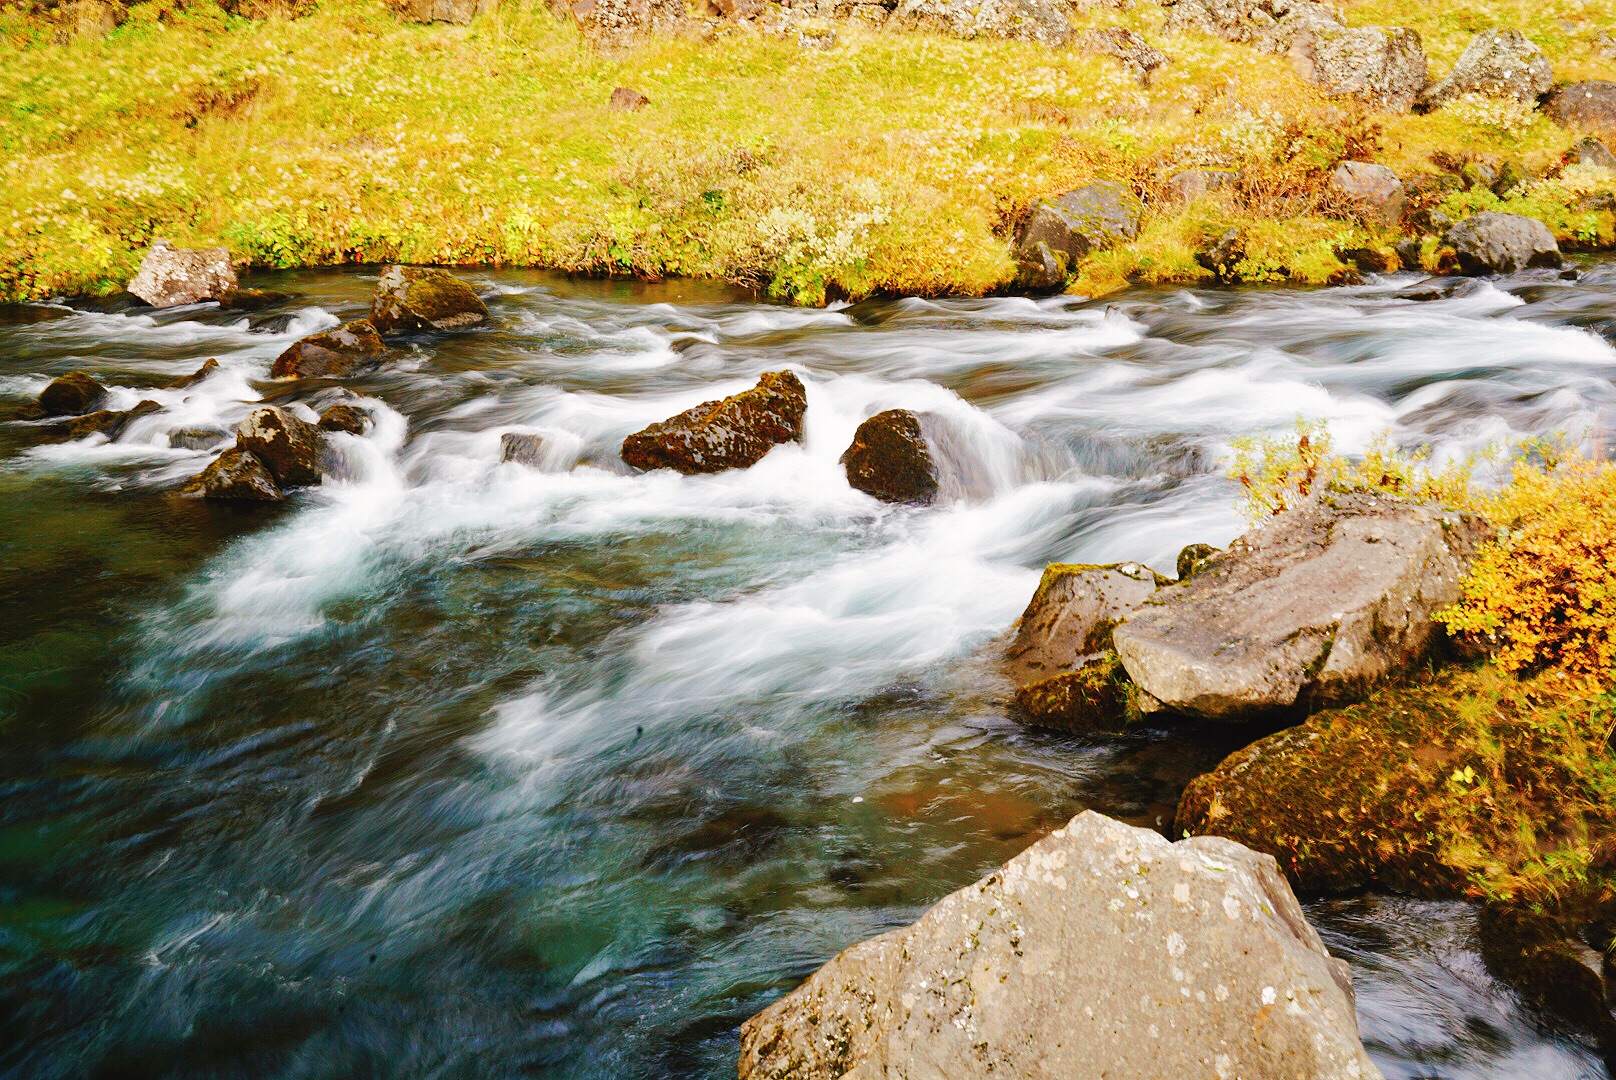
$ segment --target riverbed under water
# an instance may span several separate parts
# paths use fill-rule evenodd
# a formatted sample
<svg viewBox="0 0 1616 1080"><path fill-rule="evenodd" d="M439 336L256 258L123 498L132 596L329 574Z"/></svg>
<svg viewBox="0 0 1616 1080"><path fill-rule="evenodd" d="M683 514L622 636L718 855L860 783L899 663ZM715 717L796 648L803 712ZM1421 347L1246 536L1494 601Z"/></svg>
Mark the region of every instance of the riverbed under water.
<svg viewBox="0 0 1616 1080"><path fill-rule="evenodd" d="M204 306L154 314L123 302L0 307L0 1077L733 1077L738 1026L846 945L904 923L1086 807L1166 829L1180 788L1250 735L1194 725L1102 739L1026 730L1009 719L991 655L1050 561L1140 560L1169 573L1180 546L1233 539L1243 523L1219 464L1234 437L1323 417L1348 450L1383 432L1448 456L1517 434L1616 428L1616 262L1588 263L1575 280L1533 273L1422 300L1411 276L1326 291L1137 291L1112 300L895 300L829 310L788 309L704 285L582 282L523 272L466 272L490 303L491 327L407 343L401 360L347 382L267 383L272 359L299 336L364 314L374 273L268 274L251 283L298 294L250 317ZM1605 1077L1599 1056L1534 1014L1482 967L1469 906L1373 895L1308 903L1332 950L1352 962L1365 1043L1389 1079ZM233 425L260 401L319 406L368 397L379 421L365 437L336 435L344 477L270 507L203 503L173 493L211 454L168 446L171 430ZM625 434L786 367L808 386L806 443L776 448L754 469L707 477L628 473L614 453ZM893 406L934 412L950 436L948 500L929 510L887 506L849 489L836 461L862 418ZM52 377L81 368L110 385L117 408L151 397L165 407L108 441L45 442L21 411ZM542 467L499 463L501 433L543 434ZM188 390L152 390L213 356L224 370Z"/></svg>

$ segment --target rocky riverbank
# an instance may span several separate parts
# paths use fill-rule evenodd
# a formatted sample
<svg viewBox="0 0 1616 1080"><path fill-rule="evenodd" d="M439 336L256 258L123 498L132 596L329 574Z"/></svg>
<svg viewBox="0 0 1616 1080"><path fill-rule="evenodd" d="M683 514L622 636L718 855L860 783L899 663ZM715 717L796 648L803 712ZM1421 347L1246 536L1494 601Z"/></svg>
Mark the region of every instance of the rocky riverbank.
<svg viewBox="0 0 1616 1080"><path fill-rule="evenodd" d="M1321 283L1401 267L1472 272L1556 263L1565 254L1608 247L1615 238L1610 0L1589 0L1575 18L1511 10L1490 27L1440 8L1358 2L1343 10L1291 0L1129 0L1115 5L1026 0L969 9L937 3L715 3L699 14L678 5L483 3L160 4L78 0L0 12L1 100L12 119L0 197L0 299L115 291L128 282L153 236L200 249L223 245L237 265L284 267L358 263L528 265L596 275L720 277L803 303L876 294L959 295L1064 289L1095 296L1135 283L1220 281Z"/></svg>

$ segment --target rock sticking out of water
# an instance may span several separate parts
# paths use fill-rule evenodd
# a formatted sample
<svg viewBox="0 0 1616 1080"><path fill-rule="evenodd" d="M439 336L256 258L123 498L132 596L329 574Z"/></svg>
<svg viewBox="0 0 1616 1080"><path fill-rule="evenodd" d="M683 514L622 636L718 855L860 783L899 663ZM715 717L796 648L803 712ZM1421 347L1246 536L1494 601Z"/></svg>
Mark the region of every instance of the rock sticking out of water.
<svg viewBox="0 0 1616 1080"><path fill-rule="evenodd" d="M190 375L178 378L166 384L166 388L173 389L184 389L192 387L212 375L220 369L220 365L217 359L210 358L195 372Z"/></svg>
<svg viewBox="0 0 1616 1080"><path fill-rule="evenodd" d="M1401 499L1354 493L1292 509L1242 537L1191 579L1162 589L1113 631L1114 644L1130 677L1146 695L1142 705L1211 718L1240 719L1263 710L1350 700L1419 659L1439 632L1432 613L1458 599L1459 582L1487 528L1479 518Z"/></svg>
<svg viewBox="0 0 1616 1080"><path fill-rule="evenodd" d="M895 409L876 414L860 424L850 445L840 459L851 486L886 502L926 505L935 501L939 488L937 467L926 441L920 418L909 410Z"/></svg>
<svg viewBox="0 0 1616 1080"><path fill-rule="evenodd" d="M293 378L349 375L380 360L385 354L386 350L376 328L369 320L362 319L353 321L331 330L316 333L299 340L281 354L270 369L273 378Z"/></svg>
<svg viewBox="0 0 1616 1080"><path fill-rule="evenodd" d="M1371 1080L1380 1076L1359 1042L1348 967L1329 955L1271 858L1217 837L1174 842L1087 811L1008 862L1002 869L944 899L914 924L854 946L831 961L800 988L742 1025L740 1080L832 1080L843 1077L909 1076L1062 1080L1073 1077L1242 1077L1248 1080Z"/></svg>
<svg viewBox="0 0 1616 1080"><path fill-rule="evenodd" d="M157 309L193 304L219 297L238 288L237 277L226 248L198 249L177 249L164 239L157 239L147 253L136 275L128 284L127 291Z"/></svg>
<svg viewBox="0 0 1616 1080"><path fill-rule="evenodd" d="M48 385L38 398L38 405L46 416L71 416L83 414L91 410L106 394L106 389L99 381L82 371L75 371L57 378Z"/></svg>
<svg viewBox="0 0 1616 1080"><path fill-rule="evenodd" d="M501 437L501 462L512 462L535 467L541 466L544 458L545 441L542 435L529 433L505 432Z"/></svg>
<svg viewBox="0 0 1616 1080"><path fill-rule="evenodd" d="M1547 226L1534 218L1485 210L1448 229L1445 239L1455 250L1460 271L1476 275L1513 272L1532 267L1554 268L1561 265L1562 260L1557 241Z"/></svg>
<svg viewBox="0 0 1616 1080"><path fill-rule="evenodd" d="M362 409L347 403L338 403L329 407L320 415L318 427L325 431L362 435L367 431L371 423L370 415Z"/></svg>
<svg viewBox="0 0 1616 1080"><path fill-rule="evenodd" d="M250 452L265 465L280 488L287 488L319 484L321 477L320 463L323 449L322 435L317 427L299 418L287 410L274 406L266 406L254 410L237 428L236 449Z"/></svg>
<svg viewBox="0 0 1616 1080"><path fill-rule="evenodd" d="M623 442L621 457L631 467L644 470L670 468L686 474L709 473L752 466L777 444L802 440L807 391L792 371L765 372L755 387L724 399L706 402L631 435Z"/></svg>
<svg viewBox="0 0 1616 1080"><path fill-rule="evenodd" d="M438 331L462 328L484 322L488 316L486 305L466 283L446 272L438 269L393 265L385 268L380 277L372 301L370 321L379 333Z"/></svg>
<svg viewBox="0 0 1616 1080"><path fill-rule="evenodd" d="M280 500L284 497L271 472L257 456L249 451L234 447L227 450L181 490L185 494L214 500L271 502Z"/></svg>

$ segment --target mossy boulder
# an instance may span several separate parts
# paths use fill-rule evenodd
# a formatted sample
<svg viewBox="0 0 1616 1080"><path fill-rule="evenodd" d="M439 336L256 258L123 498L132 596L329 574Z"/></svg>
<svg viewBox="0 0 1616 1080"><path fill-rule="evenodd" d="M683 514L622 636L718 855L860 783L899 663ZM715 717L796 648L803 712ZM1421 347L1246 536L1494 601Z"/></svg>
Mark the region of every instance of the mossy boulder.
<svg viewBox="0 0 1616 1080"><path fill-rule="evenodd" d="M1511 100L1524 104L1533 104L1554 84L1552 67L1540 49L1516 29L1494 29L1476 34L1448 76L1424 89L1420 97L1421 108L1436 108L1468 94Z"/></svg>
<svg viewBox="0 0 1616 1080"><path fill-rule="evenodd" d="M649 470L668 468L687 474L711 473L752 466L777 444L802 440L807 391L798 377L790 371L765 372L755 387L721 400L708 401L628 436L621 447L622 460L636 469Z"/></svg>
<svg viewBox="0 0 1616 1080"><path fill-rule="evenodd" d="M1220 553L1220 549L1206 543L1196 543L1184 546L1176 557L1176 578L1181 581L1186 580L1207 566L1211 559Z"/></svg>
<svg viewBox="0 0 1616 1080"><path fill-rule="evenodd" d="M318 426L323 431L363 435L372 423L369 413L362 409L347 403L338 403L327 408L320 415Z"/></svg>
<svg viewBox="0 0 1616 1080"><path fill-rule="evenodd" d="M1547 102L1545 110L1553 121L1563 127L1582 131L1611 143L1616 143L1616 81L1594 80L1571 84L1554 93Z"/></svg>
<svg viewBox="0 0 1616 1080"><path fill-rule="evenodd" d="M1134 713L1131 685L1112 647L1112 628L1138 608L1165 581L1139 563L1105 565L1051 564L1044 571L1040 584L1022 617L1005 657L1005 673L1015 685L1014 712L1018 719L1035 726L1091 731L1120 729Z"/></svg>
<svg viewBox="0 0 1616 1080"><path fill-rule="evenodd" d="M253 454L268 470L281 489L319 484L322 473L321 465L324 451L323 436L319 429L285 409L274 406L265 406L252 411L237 429L236 448Z"/></svg>
<svg viewBox="0 0 1616 1080"><path fill-rule="evenodd" d="M939 490L937 465L928 446L920 416L908 410L895 409L878 413L860 424L849 447L840 458L851 486L886 502L925 505L934 502Z"/></svg>
<svg viewBox="0 0 1616 1080"><path fill-rule="evenodd" d="M1320 712L1302 724L1259 739L1187 786L1174 819L1177 833L1222 835L1274 856L1299 890L1338 892L1376 886L1427 896L1495 896L1530 902L1588 887L1599 854L1616 836L1616 787L1604 742L1610 718L1600 702L1570 697L1551 675L1523 683L1490 668L1454 669L1401 686L1387 687L1360 704Z"/></svg>
<svg viewBox="0 0 1616 1080"><path fill-rule="evenodd" d="M89 412L106 394L106 388L96 379L82 371L74 371L53 380L38 397L39 408L47 416L74 416Z"/></svg>
<svg viewBox="0 0 1616 1080"><path fill-rule="evenodd" d="M272 378L335 377L346 376L377 362L386 354L386 348L374 324L363 319L350 322L334 329L313 334L299 340L281 354L270 369Z"/></svg>
<svg viewBox="0 0 1616 1080"><path fill-rule="evenodd" d="M370 321L379 333L442 331L461 328L481 323L489 317L487 307L467 283L440 269L391 265L383 270L373 296Z"/></svg>
<svg viewBox="0 0 1616 1080"><path fill-rule="evenodd" d="M1128 189L1108 181L1096 181L1037 204L1017 237L1016 250L1022 283L1032 288L1051 288L1059 285L1067 272L1090 253L1131 241L1138 235L1143 205Z"/></svg>
<svg viewBox="0 0 1616 1080"><path fill-rule="evenodd" d="M186 484L181 493L202 498L231 501L268 502L279 501L284 497L274 477L264 463L252 452L233 447L227 450L201 473Z"/></svg>
<svg viewBox="0 0 1616 1080"><path fill-rule="evenodd" d="M1534 267L1554 268L1562 264L1562 256L1554 235L1541 221L1520 215L1483 211L1452 226L1445 235L1445 241L1455 252L1458 268L1463 273L1473 275L1508 273Z"/></svg>

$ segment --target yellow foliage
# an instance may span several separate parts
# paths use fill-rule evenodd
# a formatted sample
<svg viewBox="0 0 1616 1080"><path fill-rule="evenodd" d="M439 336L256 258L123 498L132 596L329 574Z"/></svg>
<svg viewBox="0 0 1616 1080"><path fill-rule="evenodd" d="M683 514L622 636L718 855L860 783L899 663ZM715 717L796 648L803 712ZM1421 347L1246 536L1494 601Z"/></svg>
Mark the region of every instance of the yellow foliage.
<svg viewBox="0 0 1616 1080"><path fill-rule="evenodd" d="M1511 482L1496 494L1481 497L1477 506L1499 529L1499 538L1481 551L1464 583L1461 603L1439 616L1453 633L1487 644L1499 665L1511 673L1556 668L1591 691L1609 684L1616 661L1616 566L1616 464L1576 456L1564 462L1517 463Z"/></svg>

